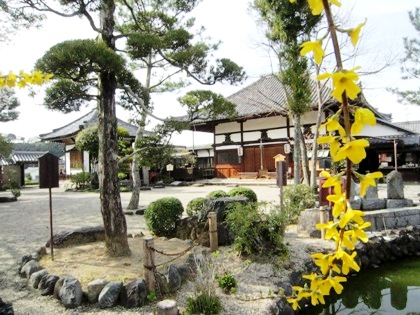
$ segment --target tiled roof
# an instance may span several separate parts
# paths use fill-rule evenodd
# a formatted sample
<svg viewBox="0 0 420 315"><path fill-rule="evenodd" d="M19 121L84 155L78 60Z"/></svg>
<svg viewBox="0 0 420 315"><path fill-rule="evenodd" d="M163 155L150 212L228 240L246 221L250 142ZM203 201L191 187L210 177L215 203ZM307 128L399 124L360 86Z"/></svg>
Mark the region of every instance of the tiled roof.
<svg viewBox="0 0 420 315"><path fill-rule="evenodd" d="M398 122L394 122L393 124L399 127L411 130L418 134L420 134L420 120L416 120L418 121L412 121Z"/></svg>
<svg viewBox="0 0 420 315"><path fill-rule="evenodd" d="M46 140L51 141L58 140L69 137L74 136L82 129L94 125L98 123L98 112L95 108L94 110L74 121L62 127L53 130L52 132L39 135L42 140ZM129 133L131 137L136 137L137 127L128 123L117 118L117 125L126 129ZM150 134L150 131L144 131L144 134Z"/></svg>
<svg viewBox="0 0 420 315"><path fill-rule="evenodd" d="M259 80L230 96L227 99L236 104L237 118L255 116L260 115L281 114L287 115L287 94L283 84L279 80L275 75L267 75L260 78ZM318 107L317 102L316 82L311 80L311 107ZM330 89L324 86L321 92L322 99L327 101L331 99L330 93Z"/></svg>

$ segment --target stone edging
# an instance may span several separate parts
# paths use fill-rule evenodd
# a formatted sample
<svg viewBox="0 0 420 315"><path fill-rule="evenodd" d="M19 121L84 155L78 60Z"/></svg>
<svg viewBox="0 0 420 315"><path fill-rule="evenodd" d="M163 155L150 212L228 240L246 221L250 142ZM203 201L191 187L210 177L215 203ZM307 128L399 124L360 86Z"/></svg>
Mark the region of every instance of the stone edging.
<svg viewBox="0 0 420 315"><path fill-rule="evenodd" d="M114 282L103 279L97 279L90 282L87 287L87 292L83 291L79 280L71 276L61 277L54 275L50 275L39 263L42 256L47 254L46 247L41 247L29 255L23 256L19 267L19 273L22 277L26 277L29 286L39 291L42 296L52 295L58 300L67 308L75 308L79 306L83 303L98 304L101 309L111 308L117 305L121 305L126 308L139 307L145 305L148 301L147 297L149 293L144 278L138 278L125 285L121 282ZM193 278L195 274L197 261L204 261L204 256L208 254L208 249L197 246L189 255L186 262L182 264L171 264L166 267L163 273L156 273L158 285L157 285L162 295L176 292L186 280ZM10 302L7 307L12 307Z"/></svg>

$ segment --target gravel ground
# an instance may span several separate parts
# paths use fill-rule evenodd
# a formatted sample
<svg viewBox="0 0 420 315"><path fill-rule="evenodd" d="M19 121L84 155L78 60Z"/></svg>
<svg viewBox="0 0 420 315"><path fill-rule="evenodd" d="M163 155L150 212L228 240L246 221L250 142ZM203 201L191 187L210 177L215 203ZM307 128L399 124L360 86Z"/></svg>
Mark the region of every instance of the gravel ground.
<svg viewBox="0 0 420 315"><path fill-rule="evenodd" d="M23 255L27 254L45 243L49 236L49 201L47 189L29 188L23 188L18 202L0 203L0 297L6 302L12 302L16 314L91 314L95 313L106 314L153 314L152 310L146 308L129 310L118 308L107 310L100 310L94 307L82 307L75 310L66 310L55 300L51 297L40 297L39 292L26 288L26 279L22 279L17 276L17 263ZM72 229L84 226L96 226L102 224L98 193L64 192L64 188L52 188L52 203L54 222L54 232L64 229ZM219 189L227 191L237 183L230 181L223 181L217 185L169 187L141 192L141 200L140 205L147 205L152 201L165 196L172 196L180 199L184 206L192 199L196 197L204 197L208 192ZM309 251L319 245L320 240L302 238L289 230L287 237L288 242L292 245L291 256L295 257L290 266L294 268L305 257L309 256ZM266 182L244 182L240 184L251 187L257 194L260 201L279 202L279 190L272 181ZM267 307L262 300L248 303L237 301L226 301L228 306L225 314L263 314ZM126 216L127 220L128 232L136 234L142 232L147 234L147 230L142 216ZM238 271L238 278L250 278L249 286L257 287L268 282L264 277L257 279L252 278L255 271L243 268L238 259L236 267L242 269ZM405 185L406 197L418 202L417 194L420 190L420 185ZM131 193L121 193L123 207L127 206ZM379 197L386 197L386 186L382 184L379 187ZM231 267L235 269L235 260L230 256ZM241 311L237 312L232 305L237 305ZM267 271L268 277L275 277ZM269 268L261 265L258 268ZM234 300L230 296L226 300ZM280 279L280 275L275 276ZM188 286L184 289L188 291Z"/></svg>

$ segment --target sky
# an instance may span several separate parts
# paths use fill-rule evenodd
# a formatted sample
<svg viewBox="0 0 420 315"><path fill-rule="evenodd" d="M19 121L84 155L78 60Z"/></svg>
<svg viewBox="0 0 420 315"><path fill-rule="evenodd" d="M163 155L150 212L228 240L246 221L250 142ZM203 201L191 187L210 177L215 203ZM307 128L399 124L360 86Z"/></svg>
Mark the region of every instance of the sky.
<svg viewBox="0 0 420 315"><path fill-rule="evenodd" d="M343 6L339 11L350 14L351 18L348 22L348 27L355 27L367 18L367 23L362 32L358 54L346 67L362 66L361 71L370 72L380 69L387 63L392 63L379 73L360 77L364 93L369 103L383 113L391 113L394 121L420 120L420 107L399 104L396 96L386 90L391 87L404 88L413 84L401 79L399 60L404 56L403 37L412 38L418 36L408 18L408 12L416 7L413 0L342 0ZM264 30L258 25L256 14L249 11L249 0L203 0L193 13L196 18L196 25L203 25L206 29L206 34L214 40L220 40L222 44L215 56L230 58L243 67L247 74L247 81L239 86L215 85L212 90L227 97L255 81L261 76L277 71L275 58L270 55L264 45ZM87 21L79 18L66 19L53 16L46 21L41 29L23 30L13 37L10 43L0 43L0 71L7 74L10 70L17 72L22 69L29 71L33 68L34 64L51 46L64 40L96 37ZM35 98L29 97L27 90L16 90L21 103L19 120L0 124L0 133L6 134L12 133L27 140L61 127L89 112L93 107L84 108L79 112L68 114L47 110L42 104L42 89L38 89L38 93ZM182 93L174 93L168 96L154 98L155 115L162 117L181 115L185 113L176 100ZM173 137L173 143L181 145L195 145L212 143L212 136L207 134L185 132ZM117 115L120 119L127 120L130 114L117 107ZM147 128L151 129L156 122L152 122Z"/></svg>

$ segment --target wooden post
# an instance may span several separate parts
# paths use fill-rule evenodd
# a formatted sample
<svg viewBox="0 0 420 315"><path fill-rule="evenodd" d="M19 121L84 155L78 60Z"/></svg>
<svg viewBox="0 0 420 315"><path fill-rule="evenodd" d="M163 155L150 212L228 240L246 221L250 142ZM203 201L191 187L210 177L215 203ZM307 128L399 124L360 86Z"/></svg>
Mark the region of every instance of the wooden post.
<svg viewBox="0 0 420 315"><path fill-rule="evenodd" d="M167 300L163 300L157 303L157 315L178 315L179 313L179 309L178 309L176 301L165 299Z"/></svg>
<svg viewBox="0 0 420 315"><path fill-rule="evenodd" d="M50 244L51 256L51 260L54 261L54 247L53 228L53 221L52 202L52 197L51 188L49 188L49 209L50 227Z"/></svg>
<svg viewBox="0 0 420 315"><path fill-rule="evenodd" d="M153 249L154 247L154 241L153 237L144 237L143 245L144 257L144 278L149 292L155 291L156 289L156 281L154 273L155 265L155 254Z"/></svg>
<svg viewBox="0 0 420 315"><path fill-rule="evenodd" d="M218 243L217 224L217 217L215 212L211 212L208 214L209 224L209 228L210 246L210 250L211 252L215 252L218 248Z"/></svg>
<svg viewBox="0 0 420 315"><path fill-rule="evenodd" d="M326 223L328 222L329 212L327 208L325 207L320 207L320 222L321 224ZM325 229L321 229L321 239L325 239Z"/></svg>

